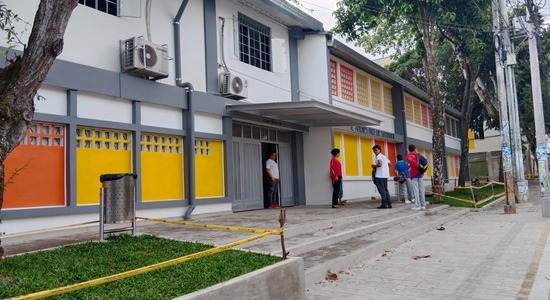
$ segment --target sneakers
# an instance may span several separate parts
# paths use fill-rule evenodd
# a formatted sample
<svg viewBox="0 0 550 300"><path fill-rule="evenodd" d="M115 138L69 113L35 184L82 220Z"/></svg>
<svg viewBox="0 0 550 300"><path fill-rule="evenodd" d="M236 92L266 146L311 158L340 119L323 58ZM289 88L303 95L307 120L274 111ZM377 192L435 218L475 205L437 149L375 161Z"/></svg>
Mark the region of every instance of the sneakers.
<svg viewBox="0 0 550 300"><path fill-rule="evenodd" d="M419 209L421 210L426 210L428 209L424 206Z"/></svg>
<svg viewBox="0 0 550 300"><path fill-rule="evenodd" d="M274 203L273 203L268 207L271 209L281 208L280 207L278 204Z"/></svg>
<svg viewBox="0 0 550 300"><path fill-rule="evenodd" d="M413 210L418 211L422 209L420 207L416 207L416 206L410 209Z"/></svg>
<svg viewBox="0 0 550 300"><path fill-rule="evenodd" d="M406 200L405 203L407 204L411 204L412 202L408 200Z"/></svg>

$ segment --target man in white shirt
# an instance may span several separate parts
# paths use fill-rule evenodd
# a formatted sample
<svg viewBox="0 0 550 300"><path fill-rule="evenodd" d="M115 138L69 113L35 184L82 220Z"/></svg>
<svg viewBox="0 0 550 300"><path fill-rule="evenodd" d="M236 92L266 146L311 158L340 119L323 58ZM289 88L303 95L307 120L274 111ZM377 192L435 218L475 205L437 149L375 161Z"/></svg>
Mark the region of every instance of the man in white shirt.
<svg viewBox="0 0 550 300"><path fill-rule="evenodd" d="M279 170L278 165L276 161L277 157L277 153L273 150L270 154L269 159L266 161L265 166L266 172L270 178L270 182L269 191L268 197L270 202L270 208L280 208L278 201L277 196L277 189L279 181Z"/></svg>
<svg viewBox="0 0 550 300"><path fill-rule="evenodd" d="M381 202L381 206L377 208L382 209L392 208L391 201L387 185L389 174L389 167L391 163L386 156L381 153L381 147L378 145L376 145L372 148L375 155L375 162L371 165L376 171L373 180L382 198Z"/></svg>

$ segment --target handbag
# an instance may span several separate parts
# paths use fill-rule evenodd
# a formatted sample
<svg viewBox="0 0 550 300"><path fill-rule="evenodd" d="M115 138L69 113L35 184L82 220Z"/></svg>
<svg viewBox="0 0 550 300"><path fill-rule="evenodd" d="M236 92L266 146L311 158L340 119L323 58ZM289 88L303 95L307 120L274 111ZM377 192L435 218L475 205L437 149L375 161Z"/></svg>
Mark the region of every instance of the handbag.
<svg viewBox="0 0 550 300"><path fill-rule="evenodd" d="M406 181L405 175L402 173L400 173L396 176L394 176L394 181L396 181L400 183L402 183Z"/></svg>

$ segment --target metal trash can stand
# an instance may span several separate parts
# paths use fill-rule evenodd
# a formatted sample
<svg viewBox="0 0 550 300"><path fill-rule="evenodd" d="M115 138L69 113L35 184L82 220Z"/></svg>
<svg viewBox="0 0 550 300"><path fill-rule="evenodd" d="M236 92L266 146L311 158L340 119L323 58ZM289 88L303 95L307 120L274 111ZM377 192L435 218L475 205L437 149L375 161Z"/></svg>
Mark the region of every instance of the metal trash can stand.
<svg viewBox="0 0 550 300"><path fill-rule="evenodd" d="M131 230L135 235L135 182L137 178L137 174L127 173L121 173L119 174L104 174L100 176L100 181L102 185L100 192L100 239L103 240L104 233L109 232L114 232ZM104 224L115 224L122 223L125 221L132 221L132 227L128 228L119 228L108 231L104 229Z"/></svg>

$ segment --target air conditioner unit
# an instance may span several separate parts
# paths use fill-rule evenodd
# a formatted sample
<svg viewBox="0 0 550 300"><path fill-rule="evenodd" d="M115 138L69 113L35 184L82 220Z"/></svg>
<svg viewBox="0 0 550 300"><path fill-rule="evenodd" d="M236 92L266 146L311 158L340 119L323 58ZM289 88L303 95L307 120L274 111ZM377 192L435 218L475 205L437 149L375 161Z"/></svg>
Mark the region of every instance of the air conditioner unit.
<svg viewBox="0 0 550 300"><path fill-rule="evenodd" d="M236 100L243 99L248 97L248 79L244 77L240 76L233 75L229 72L225 72L220 74L220 87L221 93L224 97L231 98Z"/></svg>
<svg viewBox="0 0 550 300"><path fill-rule="evenodd" d="M169 71L169 64L168 50L166 46L162 46L146 41L141 37L134 37L124 41L123 44L122 67L124 72L136 75L144 75L153 79L159 79L168 77Z"/></svg>

